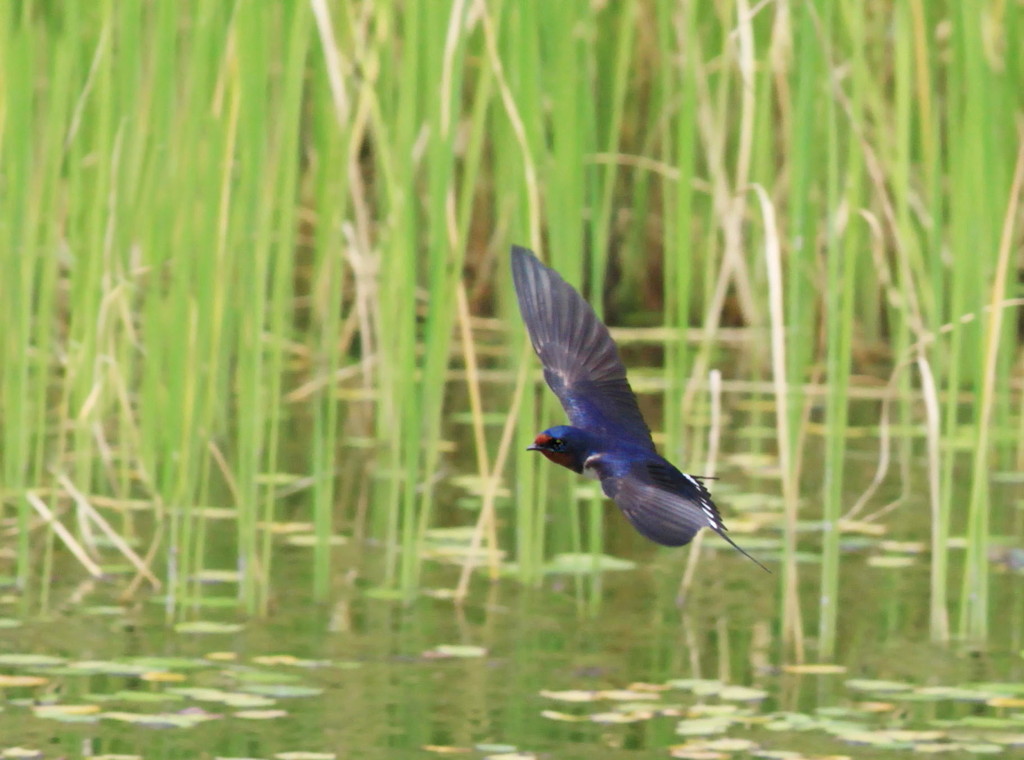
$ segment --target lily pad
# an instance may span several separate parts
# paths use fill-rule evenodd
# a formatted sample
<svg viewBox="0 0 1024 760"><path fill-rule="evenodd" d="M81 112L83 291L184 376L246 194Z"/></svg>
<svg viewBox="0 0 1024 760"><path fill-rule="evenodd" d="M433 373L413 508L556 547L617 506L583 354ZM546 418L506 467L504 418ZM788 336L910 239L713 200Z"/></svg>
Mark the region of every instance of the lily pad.
<svg viewBox="0 0 1024 760"><path fill-rule="evenodd" d="M600 698L597 691L591 690L569 690L557 691L543 690L539 693L544 697L560 701L571 702L591 702L596 701Z"/></svg>
<svg viewBox="0 0 1024 760"><path fill-rule="evenodd" d="M431 659L462 658L463 659L480 658L486 656L488 650L483 647L471 645L459 645L441 644L423 653L424 657Z"/></svg>
<svg viewBox="0 0 1024 760"><path fill-rule="evenodd" d="M739 701L743 702L764 700L769 693L761 689L734 685L725 685L718 694L719 698L728 701Z"/></svg>
<svg viewBox="0 0 1024 760"><path fill-rule="evenodd" d="M708 717L703 718L684 720L679 722L676 727L676 734L684 736L704 736L724 733L727 728L732 724L732 719L725 717Z"/></svg>
<svg viewBox="0 0 1024 760"><path fill-rule="evenodd" d="M856 691L883 693L891 693L907 691L911 691L914 687L910 684L894 681L870 679L849 679L844 684L849 688Z"/></svg>
<svg viewBox="0 0 1024 760"><path fill-rule="evenodd" d="M243 687L243 691L261 696L276 698L293 698L317 696L323 693L324 689L316 687L286 684L254 684Z"/></svg>
<svg viewBox="0 0 1024 760"><path fill-rule="evenodd" d="M816 664L808 663L806 664L796 664L784 665L782 668L783 672L794 674L811 674L818 675L843 674L847 672L847 667L842 665L823 663L825 664Z"/></svg>
<svg viewBox="0 0 1024 760"><path fill-rule="evenodd" d="M8 654L0 654L0 666L35 668L41 668L52 667L63 664L68 661L64 658L47 655L26 653L24 654L10 653Z"/></svg>
<svg viewBox="0 0 1024 760"><path fill-rule="evenodd" d="M589 716L589 720L595 723L611 725L616 724L625 724L645 721L650 719L654 716L654 712L649 710L642 710L640 711L620 712L616 711L596 713Z"/></svg>
<svg viewBox="0 0 1024 760"><path fill-rule="evenodd" d="M240 710L235 712L233 717L249 720L269 720L288 716L288 711L281 709L266 709L264 710Z"/></svg>
<svg viewBox="0 0 1024 760"><path fill-rule="evenodd" d="M674 689L684 690L700 696L707 696L717 694L725 687L721 681L712 679L674 679L667 682L668 686Z"/></svg>
<svg viewBox="0 0 1024 760"><path fill-rule="evenodd" d="M584 575L599 572L622 571L635 569L636 565L633 561L602 554L572 553L564 553L555 556L545 567L544 571L548 574L559 574Z"/></svg>

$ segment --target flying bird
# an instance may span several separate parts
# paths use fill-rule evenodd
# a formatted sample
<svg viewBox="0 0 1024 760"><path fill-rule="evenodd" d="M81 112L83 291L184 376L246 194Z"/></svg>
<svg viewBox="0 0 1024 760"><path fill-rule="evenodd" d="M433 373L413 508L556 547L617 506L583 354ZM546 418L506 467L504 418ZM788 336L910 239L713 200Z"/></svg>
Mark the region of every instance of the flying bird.
<svg viewBox="0 0 1024 760"><path fill-rule="evenodd" d="M702 527L711 528L734 548L767 571L765 566L732 541L702 477L686 474L658 454L631 387L616 346L607 329L584 298L554 270L542 264L530 250L513 245L511 253L512 272L520 310L533 347L542 364L546 382L562 404L571 424L553 427L541 432L527 449L542 453L546 458L577 473L600 481L604 494L614 501L636 530L651 541L668 546L681 546L690 542Z"/></svg>

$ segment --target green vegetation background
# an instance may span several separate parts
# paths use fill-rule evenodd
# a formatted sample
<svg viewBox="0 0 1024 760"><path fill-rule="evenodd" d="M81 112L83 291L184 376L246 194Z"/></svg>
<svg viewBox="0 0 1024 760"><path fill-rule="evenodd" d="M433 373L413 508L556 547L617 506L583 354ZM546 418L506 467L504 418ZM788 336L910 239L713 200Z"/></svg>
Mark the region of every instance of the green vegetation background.
<svg viewBox="0 0 1024 760"><path fill-rule="evenodd" d="M476 474L479 515L463 567L508 565L527 584L539 579L555 530L580 551L603 551L599 513L582 500L564 512L565 483L520 452L520 443L558 412L540 389L511 304L506 255L512 241L533 247L621 325L646 325L618 335L664 353L635 383L664 401L664 419L652 419L668 455L715 464L707 439L710 368L728 364L726 385L772 403L761 419L776 432L764 446L779 464L780 607L795 627L797 521L822 519L821 598L835 591L839 576L839 521L865 484L844 482L852 400L869 397L883 455L917 479L932 556L932 634L946 639L955 609L960 633L984 637L988 623L988 539L1019 526L1020 509L991 501L989 472L1024 466L1019 326L1024 7L1018 2L826 1L603 2L31 2L0 4L0 225L2 265L0 407L6 566L24 588L46 588L55 546L77 547L84 573L127 566L131 583L186 595L224 542L240 557L240 599L252 611L266 607L278 541L270 525L291 520L311 537L314 591L327 596L337 569L330 537L339 534L383 540L385 586L416 590L429 531L453 523L436 498L439 474L456 467ZM944 560L950 532L964 533L968 547L959 595ZM804 456L813 446L825 474L807 485ZM822 646L828 651L836 611L820 610Z"/></svg>

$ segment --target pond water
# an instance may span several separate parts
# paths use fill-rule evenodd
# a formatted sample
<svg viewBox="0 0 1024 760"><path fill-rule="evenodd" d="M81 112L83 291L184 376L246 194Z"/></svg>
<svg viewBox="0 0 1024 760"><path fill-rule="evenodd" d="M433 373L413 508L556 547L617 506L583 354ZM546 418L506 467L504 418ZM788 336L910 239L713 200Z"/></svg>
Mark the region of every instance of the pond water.
<svg viewBox="0 0 1024 760"><path fill-rule="evenodd" d="M273 610L266 619L237 618L230 583L213 587L209 600L224 599L185 618L202 624L168 625L158 599L141 599L128 608L115 603L121 585L59 585L50 592L50 614L39 616L40 601L0 590L0 757L272 758L424 758L454 755L470 758L707 758L896 757L920 754L1024 756L1024 575L1014 566L993 573L990 596L995 622L986 646L930 644L928 554L855 532L844 536L836 659L816 668L814 638L807 639L807 662L799 664L781 638L776 529L761 528L756 536L735 532L736 541L777 570L769 576L711 534L706 537L694 587L682 609L677 603L678 585L690 550L657 548L627 530L613 532L607 552L636 562L632 568L593 576L552 573L538 589L525 589L511 579L492 584L477 578L466 606L458 608L447 595L456 583L457 567L428 563L423 594L411 602L385 598L371 581L374 568L358 567L343 554L374 558L381 548L341 546L333 602L322 606L309 600L309 549L290 547L276 555ZM808 637L815 633L820 573L814 524L800 532L801 612ZM773 490L725 461L720 471L723 511L737 523L741 495ZM927 507L923 497L903 505L886 520L889 538L903 539L927 536ZM854 455L848 479L861 489L875 467L872 456ZM951 556L950 595L959 598L961 551ZM994 487L994 498L1015 499L1013 484ZM64 578L79 578L81 569L69 564ZM622 517L606 505L610 525Z"/></svg>
<svg viewBox="0 0 1024 760"><path fill-rule="evenodd" d="M411 604L373 598L354 589L329 607L312 604L296 591L281 596L269 620L240 621L208 611L224 628L169 627L158 604L69 606L66 611L5 630L0 658L0 749L3 757L310 757L423 758L454 753L468 757L636 758L641 757L896 757L907 751L1020 756L1024 753L1024 660L1021 656L1020 574L997 575L993 599L1008 614L985 652L965 646L941 647L927 643L927 569L871 567L861 557L850 560L845 575L839 659L827 673L801 672L781 654L775 617L776 581L733 552L707 552L696 589L682 612L674 598L684 553L655 550L633 570L604 575L597 613L587 614L576 580L559 578L532 592L507 581L478 591L461 611L447 599L424 597ZM14 619L18 600L7 596L0 612ZM439 569L431 581L450 586L448 572ZM285 578L289 585L301 590L301 577Z"/></svg>

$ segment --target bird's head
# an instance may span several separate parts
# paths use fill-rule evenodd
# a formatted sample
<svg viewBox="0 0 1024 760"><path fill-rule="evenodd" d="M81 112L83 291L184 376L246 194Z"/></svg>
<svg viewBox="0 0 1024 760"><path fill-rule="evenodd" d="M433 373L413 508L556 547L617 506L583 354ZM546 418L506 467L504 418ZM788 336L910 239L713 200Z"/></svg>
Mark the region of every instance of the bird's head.
<svg viewBox="0 0 1024 760"><path fill-rule="evenodd" d="M583 430L567 426L557 426L544 431L537 436L533 444L529 446L527 450L538 451L551 461L579 473L583 473L583 465L590 453L590 442L588 436Z"/></svg>

